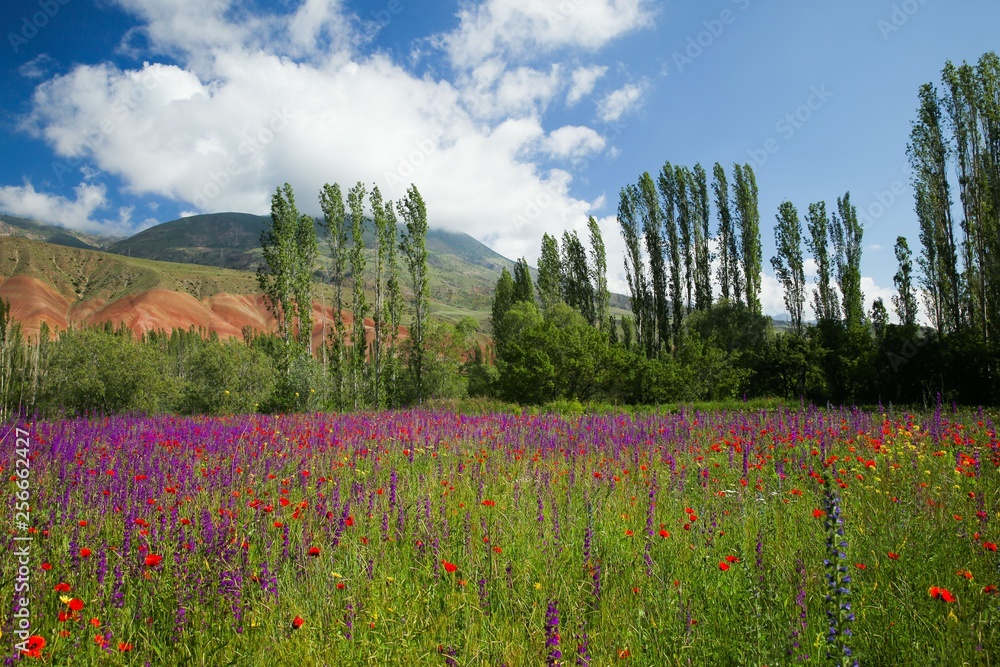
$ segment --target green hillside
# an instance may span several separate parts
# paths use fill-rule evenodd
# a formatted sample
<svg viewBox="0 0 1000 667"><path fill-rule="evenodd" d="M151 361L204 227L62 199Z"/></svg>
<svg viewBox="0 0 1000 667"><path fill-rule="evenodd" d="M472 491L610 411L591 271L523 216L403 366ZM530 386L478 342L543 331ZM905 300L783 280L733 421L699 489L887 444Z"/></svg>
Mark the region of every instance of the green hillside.
<svg viewBox="0 0 1000 667"><path fill-rule="evenodd" d="M11 215L0 214L0 236L13 236L60 245L71 247L95 250L103 248L112 243L114 239L74 231L35 220Z"/></svg>
<svg viewBox="0 0 1000 667"><path fill-rule="evenodd" d="M263 262L259 239L270 217L238 213L219 213L187 217L151 227L127 239L114 243L108 248L110 252L131 257L252 271ZM488 311L494 285L503 267L511 268L514 264L467 234L433 230L428 230L427 243L431 273L431 292L435 300L462 310ZM330 260L327 245L321 241L321 270L317 272L317 281L327 279ZM370 221L366 221L364 237L369 254L373 253L373 238Z"/></svg>

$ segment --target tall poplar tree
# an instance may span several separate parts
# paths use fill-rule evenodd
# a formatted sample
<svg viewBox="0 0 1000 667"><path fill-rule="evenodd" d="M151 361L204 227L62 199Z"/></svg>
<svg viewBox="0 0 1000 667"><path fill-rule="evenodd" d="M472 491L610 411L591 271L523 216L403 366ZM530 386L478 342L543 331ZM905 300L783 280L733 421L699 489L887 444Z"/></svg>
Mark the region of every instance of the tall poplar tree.
<svg viewBox="0 0 1000 667"><path fill-rule="evenodd" d="M947 169L948 149L942 128L942 115L936 90L931 83L920 87L918 116L912 128L907 152L913 174L912 178L916 199L916 209L920 230L922 253L919 261L923 272L923 286L931 319L940 334L954 331L961 327L961 299L962 287L957 264L957 253L951 209L952 201Z"/></svg>
<svg viewBox="0 0 1000 667"><path fill-rule="evenodd" d="M699 162L694 168L692 174L692 184L694 222L695 292L695 306L697 310L708 310L712 303L711 264L712 256L709 248L710 230L710 210L707 175Z"/></svg>
<svg viewBox="0 0 1000 667"><path fill-rule="evenodd" d="M665 251L669 257L669 291L668 302L672 307L671 329L674 351L679 348L681 341L683 318L683 292L682 247L678 230L678 203L680 196L676 169L667 161L660 173L657 183L663 209L666 247ZM666 331L667 324L665 321L661 330Z"/></svg>
<svg viewBox="0 0 1000 667"><path fill-rule="evenodd" d="M331 281L335 290L335 319L334 330L329 337L331 370L335 383L335 401L338 409L345 409L346 347L346 330L343 319L343 285L345 276L348 236L343 198L339 184L323 184L319 198L324 217L320 226L324 230L331 257Z"/></svg>
<svg viewBox="0 0 1000 667"><path fill-rule="evenodd" d="M734 189L733 205L735 225L740 242L739 249L741 272L744 282L745 305L755 315L761 315L761 306L759 298L761 287L762 251L760 236L760 222L757 185L755 175L750 164L735 164L733 173Z"/></svg>
<svg viewBox="0 0 1000 667"><path fill-rule="evenodd" d="M713 194L719 221L718 231L719 263L717 274L722 298L738 304L743 299L743 289L740 275L739 240L734 225L729 196L729 187L725 171L721 164L715 163L713 170Z"/></svg>
<svg viewBox="0 0 1000 667"><path fill-rule="evenodd" d="M396 228L389 228L390 223L385 214L385 204L377 184L368 196L373 216L374 248L375 246L373 273L373 337L369 362L372 372L373 405L378 409L383 406L384 356L386 328L386 296L388 283L387 268L386 238L391 239L388 243L394 245L396 240Z"/></svg>
<svg viewBox="0 0 1000 667"><path fill-rule="evenodd" d="M599 224L594 217L590 216L588 221L589 237L591 249L592 271L592 279L595 291L594 301L595 305L595 315L600 329L604 330L613 329L613 324L609 323L610 311L610 294L607 281L607 263L606 250Z"/></svg>
<svg viewBox="0 0 1000 667"><path fill-rule="evenodd" d="M863 228L858 220L856 207L851 204L849 192L837 200L837 211L832 217L831 227L838 283L841 291L844 322L849 329L863 325L866 319L863 303L863 294L861 288L861 264Z"/></svg>
<svg viewBox="0 0 1000 667"><path fill-rule="evenodd" d="M591 273L589 269L586 250L575 230L571 231L566 230L563 235L562 256L563 295L566 303L578 311L591 326L596 326L596 315L594 305L594 290L590 280Z"/></svg>
<svg viewBox="0 0 1000 667"><path fill-rule="evenodd" d="M898 269L893 279L898 294L892 297L893 305L901 324L906 327L913 327L916 323L918 308L912 278L912 255L905 237L898 236L894 248Z"/></svg>
<svg viewBox="0 0 1000 667"><path fill-rule="evenodd" d="M827 213L825 202L817 202L810 205L808 214L806 218L809 235L806 241L807 246L817 264L817 286L814 291L813 298L814 311L818 321L840 321L840 309L835 292L831 285L832 278L829 245L830 222Z"/></svg>
<svg viewBox="0 0 1000 667"><path fill-rule="evenodd" d="M644 172L640 178L637 193L639 198L637 208L642 225L646 251L650 267L651 281L649 298L646 303L647 311L641 322L637 320L637 325L642 325L641 340L648 356L653 356L661 344L669 346L669 326L667 281L662 232L664 222L656 187L649 172Z"/></svg>
<svg viewBox="0 0 1000 667"><path fill-rule="evenodd" d="M547 314L562 299L561 290L561 272L562 268L557 238L545 233L542 239L541 250L538 265L538 277L537 290L542 312Z"/></svg>
<svg viewBox="0 0 1000 667"><path fill-rule="evenodd" d="M784 289L784 302L789 311L793 330L801 335L803 328L803 310L805 299L804 263L801 242L801 224L796 207L789 200L780 204L775 229L776 256L772 257L771 264L779 281Z"/></svg>
<svg viewBox="0 0 1000 667"><path fill-rule="evenodd" d="M677 166L675 170L677 213L677 225L680 243L679 250L684 265L685 307L685 314L690 313L693 309L694 263L693 232L695 224L694 213L693 179L690 170L685 167Z"/></svg>
<svg viewBox="0 0 1000 667"><path fill-rule="evenodd" d="M617 217L626 249L624 264L626 278L630 294L630 302L638 345L644 350L644 342L641 337L643 328L642 323L647 314L652 299L647 278L639 234L639 222L636 210L639 197L638 188L632 184L621 189ZM627 347L631 342L631 326L626 333ZM541 284L541 272L539 281Z"/></svg>
<svg viewBox="0 0 1000 667"><path fill-rule="evenodd" d="M535 303L535 292L529 266L525 258L523 256L515 263L513 275L514 289L514 301Z"/></svg>
<svg viewBox="0 0 1000 667"><path fill-rule="evenodd" d="M426 242L426 237L428 228L426 206L416 186L412 184L407 191L406 197L398 203L398 209L406 230L401 243L401 248L410 274L414 313L411 335L412 348L410 358L410 365L414 380L417 403L422 404L424 397L424 378L426 350L426 325L429 307L429 281Z"/></svg>
<svg viewBox="0 0 1000 667"><path fill-rule="evenodd" d="M360 181L348 192L348 203L351 213L351 223L352 245L349 252L349 261L353 282L353 326L351 360L352 398L354 408L357 409L366 401L367 395L365 372L366 350L366 336L364 322L368 309L364 287L364 272L366 264L363 235L364 225L364 205L366 194L366 186Z"/></svg>

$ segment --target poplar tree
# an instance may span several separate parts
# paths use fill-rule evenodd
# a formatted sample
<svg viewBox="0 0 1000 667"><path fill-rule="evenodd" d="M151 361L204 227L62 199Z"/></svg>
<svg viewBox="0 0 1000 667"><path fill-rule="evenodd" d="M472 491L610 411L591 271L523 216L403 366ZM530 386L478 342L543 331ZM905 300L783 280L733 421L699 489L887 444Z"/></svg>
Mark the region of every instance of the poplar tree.
<svg viewBox="0 0 1000 667"><path fill-rule="evenodd" d="M861 286L861 264L863 229L857 218L857 210L850 202L850 192L837 199L838 212L833 215L831 225L833 243L835 254L838 282L842 296L842 305L845 324L850 329L864 324L865 316Z"/></svg>
<svg viewBox="0 0 1000 667"><path fill-rule="evenodd" d="M414 313L411 335L412 348L410 358L410 365L413 376L417 403L422 404L424 396L424 384L426 323L429 307L429 281L426 242L428 224L425 204L416 186L412 184L407 191L406 197L398 203L398 209L406 230L400 245L410 275Z"/></svg>
<svg viewBox="0 0 1000 667"><path fill-rule="evenodd" d="M353 406L356 410L364 401L365 388L364 368L366 357L366 339L364 322L367 312L367 303L364 288L364 272L366 264L364 253L363 231L364 227L364 204L366 193L366 186L360 181L348 192L348 203L351 213L351 230L353 243L349 253L349 260L353 281L353 324L351 366Z"/></svg>
<svg viewBox="0 0 1000 667"><path fill-rule="evenodd" d="M535 296L533 282L528 264L523 256L515 263L513 275L514 291L514 302L527 302L534 303Z"/></svg>
<svg viewBox="0 0 1000 667"><path fill-rule="evenodd" d="M709 310L712 304L711 263L712 257L708 244L710 236L710 209L707 178L707 174L699 162L694 168L692 174L692 184L694 222L695 292L695 309L700 310Z"/></svg>
<svg viewBox="0 0 1000 667"><path fill-rule="evenodd" d="M745 305L755 315L761 315L761 305L759 299L761 283L762 253L760 235L760 221L758 203L758 191L755 175L750 164L736 164L733 171L734 191L733 203L735 226L739 239L739 254L741 272L744 282Z"/></svg>
<svg viewBox="0 0 1000 667"><path fill-rule="evenodd" d="M388 200L384 202L383 213L384 232L379 236L379 251L383 258L386 281L383 322L387 326L385 352L385 373L387 384L386 397L392 407L398 403L399 337L403 306L403 298L399 275L399 260L398 256L399 244L398 222L393 202Z"/></svg>
<svg viewBox="0 0 1000 667"><path fill-rule="evenodd" d="M694 275L693 264L694 252L693 245L694 211L693 180L690 170L685 167L677 166L675 172L677 215L677 226L680 241L679 252L683 261L684 273L685 315L693 310L693 293Z"/></svg>
<svg viewBox="0 0 1000 667"><path fill-rule="evenodd" d="M898 236L894 248L898 269L893 278L898 294L892 297L893 306L901 324L906 327L915 327L918 308L912 281L912 255L905 237Z"/></svg>
<svg viewBox="0 0 1000 667"><path fill-rule="evenodd" d="M368 195L373 216L374 248L375 246L373 274L373 338L371 346L370 363L372 374L373 403L376 408L382 407L382 391L384 361L386 304L386 295L388 283L386 244L394 245L396 240L396 231L394 227L389 228L390 222L385 214L385 204L377 184Z"/></svg>
<svg viewBox="0 0 1000 667"><path fill-rule="evenodd" d="M830 221L827 214L825 202L817 202L810 205L808 214L806 218L809 235L806 241L807 246L817 264L817 286L813 294L814 298L813 302L815 314L818 321L840 321L840 309L835 292L830 284L832 279L829 246Z"/></svg>
<svg viewBox="0 0 1000 667"><path fill-rule="evenodd" d="M595 314L598 325L601 329L615 329L612 322L609 326L610 308L610 294L607 281L607 263L606 250L599 224L594 217L590 216L588 222L589 236L591 248L592 272L592 277L595 293L594 299L595 307Z"/></svg>
<svg viewBox="0 0 1000 667"><path fill-rule="evenodd" d="M780 204L775 229L776 256L772 257L771 264L779 281L784 289L784 302L789 311L793 330L800 335L803 330L803 310L805 299L804 263L801 245L801 224L797 210L791 202L786 201Z"/></svg>
<svg viewBox="0 0 1000 667"><path fill-rule="evenodd" d="M586 250L579 238L578 234L574 231L564 231L562 247L562 267L563 287L562 292L566 303L578 311L591 326L596 326L596 318L594 304L594 290L590 280L591 273L588 264Z"/></svg>
<svg viewBox="0 0 1000 667"><path fill-rule="evenodd" d="M636 321L637 330L641 324L641 342L645 345L646 355L652 357L661 345L669 345L669 325L667 281L662 232L664 222L656 187L650 174L646 171L640 178L638 190L639 202L637 209L640 214L652 281L649 287L651 291L645 305L647 310L642 322Z"/></svg>
<svg viewBox="0 0 1000 667"><path fill-rule="evenodd" d="M547 233L543 235L538 266L538 279L537 290L542 312L547 314L561 299L561 273L562 269L558 241Z"/></svg>
<svg viewBox="0 0 1000 667"><path fill-rule="evenodd" d="M514 303L518 301L516 294L517 290L515 281L511 276L506 267L504 267L494 289L494 297L492 303L490 321L495 352L498 359L503 358L508 340L508 331L504 320Z"/></svg>
<svg viewBox="0 0 1000 667"><path fill-rule="evenodd" d="M331 280L335 290L335 319L334 332L329 337L331 352L330 357L331 371L337 387L335 400L338 408L342 410L345 406L345 361L345 349L346 331L343 320L343 286L345 271L348 237L344 204L340 186L336 184L325 184L321 189L319 199L324 218L320 224L325 233L331 256Z"/></svg>
<svg viewBox="0 0 1000 667"><path fill-rule="evenodd" d="M625 273L630 295L630 301L633 318L627 328L623 317L623 324L626 346L630 348L632 337L632 324L634 323L638 346L643 350L644 342L642 338L643 321L647 314L651 297L643 259L639 234L639 224L636 212L636 205L639 198L638 189L632 184L621 189L617 217L626 249L624 261Z"/></svg>
<svg viewBox="0 0 1000 667"><path fill-rule="evenodd" d="M713 170L713 194L719 221L718 231L719 263L717 274L722 298L737 304L741 302L743 294L742 282L740 278L738 240L733 220L729 197L729 189L725 171L721 164L715 163Z"/></svg>
<svg viewBox="0 0 1000 667"><path fill-rule="evenodd" d="M671 329L673 340L673 347L675 351L680 347L683 321L683 300L681 258L682 248L679 238L677 216L679 194L675 168L667 161L659 174L657 184L662 204L666 251L669 257L669 303L672 307ZM665 334L668 325L666 319L660 329Z"/></svg>
<svg viewBox="0 0 1000 667"><path fill-rule="evenodd" d="M939 334L955 331L962 325L960 298L962 287L957 265L957 256L951 207L952 201L947 169L948 149L942 128L942 115L936 90L932 84L925 84L920 88L918 114L912 128L907 152L913 174L912 178L916 201L916 211L920 228L922 251L919 262L923 272L923 285L930 317Z"/></svg>

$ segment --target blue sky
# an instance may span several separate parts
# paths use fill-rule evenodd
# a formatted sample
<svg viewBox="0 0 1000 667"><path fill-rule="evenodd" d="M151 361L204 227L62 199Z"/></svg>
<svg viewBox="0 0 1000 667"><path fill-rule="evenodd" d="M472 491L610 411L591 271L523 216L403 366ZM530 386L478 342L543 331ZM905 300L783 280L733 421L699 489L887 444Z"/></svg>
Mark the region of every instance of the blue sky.
<svg viewBox="0 0 1000 667"><path fill-rule="evenodd" d="M866 301L891 295L895 237L903 234L919 245L904 152L920 83L937 80L946 60L972 60L997 47L1000 4L990 0L850 0L838 2L591 0L489 0L474 2L299 0L239 2L232 0L14 0L0 8L0 93L0 210L90 231L124 234L187 214L231 210L266 213L273 188L287 180L295 187L301 209L318 213L316 195L323 182L377 184L387 198L397 198L415 181L427 201L432 226L470 233L509 257L536 259L542 233L584 228L588 214L599 218L610 250L611 285L624 292L620 235L614 218L619 188L669 161L683 165L751 162L759 180L765 267L763 306L771 315L782 312L781 293L771 274L774 212L786 197L802 210L822 199L833 209L837 197L849 190L866 226L863 268Z"/></svg>

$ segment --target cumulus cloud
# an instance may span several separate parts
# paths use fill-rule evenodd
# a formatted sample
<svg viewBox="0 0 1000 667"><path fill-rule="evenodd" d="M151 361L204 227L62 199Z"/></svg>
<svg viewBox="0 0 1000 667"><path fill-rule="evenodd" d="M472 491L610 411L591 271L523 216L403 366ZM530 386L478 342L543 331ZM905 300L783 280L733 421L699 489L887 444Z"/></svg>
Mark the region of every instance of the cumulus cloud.
<svg viewBox="0 0 1000 667"><path fill-rule="evenodd" d="M589 67L580 67L573 71L571 86L566 98L566 105L573 106L592 92L598 80L606 74L608 67L596 65Z"/></svg>
<svg viewBox="0 0 1000 667"><path fill-rule="evenodd" d="M99 215L111 197L98 183L109 174L125 185L120 195L164 197L177 203L186 214L230 210L265 213L275 186L288 181L296 188L301 209L318 214L316 195L324 182L378 184L387 198L400 198L412 181L428 201L432 226L470 233L506 256L536 258L541 234L582 226L604 198L591 202L574 195L572 165L578 159L607 150L605 141L594 129L580 125L546 127L547 109L557 96L580 101L608 70L602 65L582 67L557 63L540 68L523 59L531 52L565 50L567 63L578 62L578 51L592 54L615 38L649 24L648 0L603 0L570 4L565 15L526 0L489 0L461 11L459 27L436 41L459 66L450 77L417 76L386 54L361 55L360 21L345 10L342 0L299 0L283 14L269 14L232 0L113 0L140 22L123 40L123 48L152 61L127 69L108 62L80 65L37 86L31 110L21 127L51 146L59 181L75 177L88 187L73 200L9 188L3 205L23 211L27 200L49 202L33 209L38 217L89 228L105 225L116 229L128 221L127 211L110 222ZM642 87L627 86L607 105L605 117L619 116L635 105ZM564 169L544 166L552 159L570 161ZM165 54L173 65L154 61Z"/></svg>
<svg viewBox="0 0 1000 667"><path fill-rule="evenodd" d="M640 104L645 91L645 85L629 83L605 96L598 105L598 118L604 122L613 122L618 120L627 113L633 110Z"/></svg>
<svg viewBox="0 0 1000 667"><path fill-rule="evenodd" d="M607 141L591 128L582 126L564 126L550 133L546 142L547 149L550 155L555 158L567 158L574 159L581 158L589 154L599 152L604 149Z"/></svg>
<svg viewBox="0 0 1000 667"><path fill-rule="evenodd" d="M41 79L47 76L59 63L47 53L43 53L21 65L18 69L18 73L25 78L34 79Z"/></svg>
<svg viewBox="0 0 1000 667"><path fill-rule="evenodd" d="M599 49L611 41L634 30L651 25L652 13L647 0L593 0L583 3L570 0L563 2L539 2L535 0L487 0L481 4L467 6L459 12L460 25L457 30L440 37L440 41L457 67L471 67L499 52L515 58L567 48L593 51Z"/></svg>
<svg viewBox="0 0 1000 667"><path fill-rule="evenodd" d="M119 210L119 218L115 220L94 220L94 213L107 207L108 203L106 187L100 184L80 184L74 190L75 197L71 199L66 197L36 191L30 181L18 186L0 186L0 209L13 215L55 224L78 231L90 232L117 233L130 229L131 208L123 208Z"/></svg>

